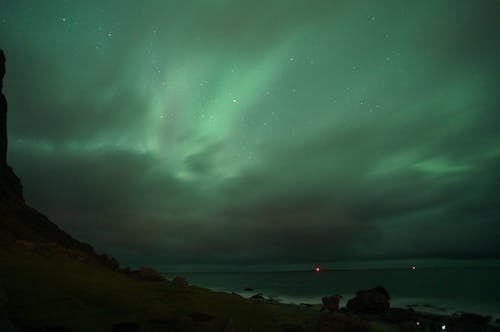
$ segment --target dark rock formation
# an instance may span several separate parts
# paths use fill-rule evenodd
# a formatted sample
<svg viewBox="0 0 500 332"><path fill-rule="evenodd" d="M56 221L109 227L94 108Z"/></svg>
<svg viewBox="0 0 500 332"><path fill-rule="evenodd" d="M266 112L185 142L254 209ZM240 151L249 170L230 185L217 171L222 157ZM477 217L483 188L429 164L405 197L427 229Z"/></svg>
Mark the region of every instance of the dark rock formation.
<svg viewBox="0 0 500 332"><path fill-rule="evenodd" d="M3 81L6 71L6 60L4 52L0 48L0 199L10 197L8 198L24 201L22 191L22 186L20 181L11 168L7 165L7 149L8 145L7 128L7 101L5 96L3 93Z"/></svg>
<svg viewBox="0 0 500 332"><path fill-rule="evenodd" d="M165 281L165 278L158 272L152 268L148 267L143 267L138 271L136 272L137 276L141 279L149 281Z"/></svg>
<svg viewBox="0 0 500 332"><path fill-rule="evenodd" d="M172 285L176 287L186 288L190 285L189 284L187 280L185 277L177 276L172 280Z"/></svg>
<svg viewBox="0 0 500 332"><path fill-rule="evenodd" d="M363 291L358 291L357 294L364 292L377 292L381 294L387 298L389 300L390 300L390 296L388 292L385 288L381 286L378 286L374 288L369 290Z"/></svg>
<svg viewBox="0 0 500 332"><path fill-rule="evenodd" d="M3 50L0 49L0 166L3 170L7 165L7 112L7 103L5 95L3 93L3 79L5 75L6 69L5 63L6 59Z"/></svg>
<svg viewBox="0 0 500 332"><path fill-rule="evenodd" d="M338 295L334 295L332 296L326 296L322 298L323 307L322 310L327 310L330 312L335 312L339 311L339 306L340 298L343 296Z"/></svg>
<svg viewBox="0 0 500 332"><path fill-rule="evenodd" d="M350 299L347 303L347 309L351 312L357 313L376 314L380 314L385 313L389 310L390 306L389 301L390 297L386 289L382 287L378 287L368 290L358 291L355 298Z"/></svg>
<svg viewBox="0 0 500 332"><path fill-rule="evenodd" d="M7 199L12 201L16 201L24 204L23 192L23 188L20 180L14 172L12 168L7 165L3 165L0 170L0 199Z"/></svg>

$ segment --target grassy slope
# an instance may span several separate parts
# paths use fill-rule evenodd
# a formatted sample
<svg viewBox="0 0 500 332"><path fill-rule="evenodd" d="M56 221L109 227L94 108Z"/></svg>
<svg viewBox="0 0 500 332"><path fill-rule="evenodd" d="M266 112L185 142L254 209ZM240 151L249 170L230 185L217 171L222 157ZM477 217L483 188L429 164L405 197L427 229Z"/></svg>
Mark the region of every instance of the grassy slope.
<svg viewBox="0 0 500 332"><path fill-rule="evenodd" d="M284 324L297 324L318 314L293 306L256 303L235 295L213 292L195 287L185 289L173 287L169 283L141 281L111 270L91 260L75 259L64 254L35 252L20 245L0 246L0 280L8 295L11 318L35 326L50 326L59 325L71 327L77 331L109 331L114 323L128 321L144 321L152 319L167 320L194 312L200 312L219 317L231 317L237 330L271 331L282 331Z"/></svg>

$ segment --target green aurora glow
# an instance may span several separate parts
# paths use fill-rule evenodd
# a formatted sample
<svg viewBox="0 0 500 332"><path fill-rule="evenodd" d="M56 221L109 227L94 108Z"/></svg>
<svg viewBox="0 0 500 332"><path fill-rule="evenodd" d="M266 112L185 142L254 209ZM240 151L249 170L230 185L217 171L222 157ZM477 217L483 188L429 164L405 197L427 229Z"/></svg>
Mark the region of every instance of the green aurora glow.
<svg viewBox="0 0 500 332"><path fill-rule="evenodd" d="M9 104L9 160L23 180L28 201L69 232L126 261L193 262L250 262L273 261L300 262L346 258L455 257L499 257L500 185L499 85L498 2L492 1L209 1L5 1L0 1L0 46L5 50L8 63L5 89Z"/></svg>

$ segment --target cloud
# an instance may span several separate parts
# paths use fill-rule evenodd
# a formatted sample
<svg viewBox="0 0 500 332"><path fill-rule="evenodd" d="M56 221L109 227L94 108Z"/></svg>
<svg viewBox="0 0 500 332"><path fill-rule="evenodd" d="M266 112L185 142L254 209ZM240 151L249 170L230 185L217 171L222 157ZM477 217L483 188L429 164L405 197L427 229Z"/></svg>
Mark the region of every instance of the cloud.
<svg viewBox="0 0 500 332"><path fill-rule="evenodd" d="M125 261L176 262L294 262L341 259L423 257L500 257L494 234L498 234L499 143L498 122L496 32L492 4L433 4L409 6L391 0L386 5L340 1L235 2L223 0L208 3L152 2L145 4L111 2L104 4L71 3L66 6L33 4L33 11L26 11L23 3L0 4L0 39L4 41L9 65L5 84L9 105L9 160L23 180L28 201L72 234ZM47 34L39 35L42 24Z"/></svg>

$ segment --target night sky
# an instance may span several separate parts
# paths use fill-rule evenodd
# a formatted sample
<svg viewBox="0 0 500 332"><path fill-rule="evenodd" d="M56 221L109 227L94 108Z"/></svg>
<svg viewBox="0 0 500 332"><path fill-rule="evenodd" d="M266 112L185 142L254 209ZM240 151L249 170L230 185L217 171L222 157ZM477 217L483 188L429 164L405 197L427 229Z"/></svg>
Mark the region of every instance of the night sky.
<svg viewBox="0 0 500 332"><path fill-rule="evenodd" d="M500 257L500 154L499 47L498 1L300 1L296 0L130 1L42 1L0 0L0 47L6 51L7 67L4 88L9 104L9 162L23 181L27 201L72 235L126 262L146 261L160 263L308 262L340 259L441 258Z"/></svg>

